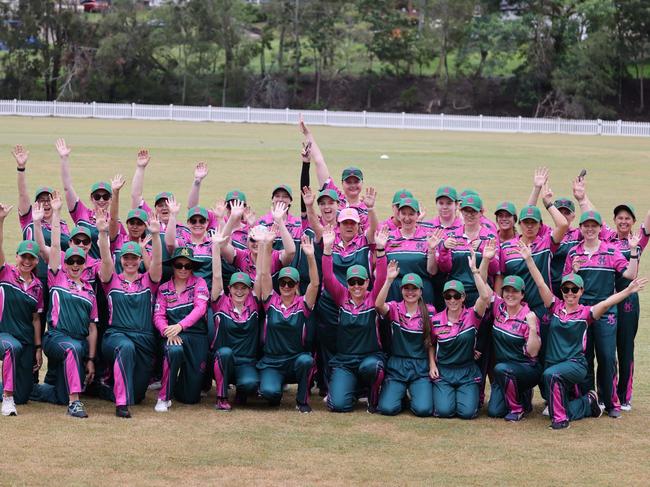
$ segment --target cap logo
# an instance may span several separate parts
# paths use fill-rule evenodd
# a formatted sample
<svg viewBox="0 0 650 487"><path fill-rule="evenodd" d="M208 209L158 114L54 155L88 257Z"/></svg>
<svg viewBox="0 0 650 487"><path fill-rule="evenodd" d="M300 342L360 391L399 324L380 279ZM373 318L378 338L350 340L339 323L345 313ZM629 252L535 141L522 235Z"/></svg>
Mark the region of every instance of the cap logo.
<svg viewBox="0 0 650 487"><path fill-rule="evenodd" d="M32 243L28 243L27 245L27 249L31 250L33 247Z"/></svg>
<svg viewBox="0 0 650 487"><path fill-rule="evenodd" d="M450 193L450 189L448 188L444 188L444 192L445 194L449 194Z"/></svg>
<svg viewBox="0 0 650 487"><path fill-rule="evenodd" d="M456 287L456 283L452 281L453 282L451 282L449 287Z"/></svg>
<svg viewBox="0 0 650 487"><path fill-rule="evenodd" d="M533 209L532 208L528 208L527 213L528 215L529 213L529 215L533 213Z"/></svg>
<svg viewBox="0 0 650 487"><path fill-rule="evenodd" d="M408 280L411 281L415 280L414 279L414 277L413 276L409 276Z"/></svg>
<svg viewBox="0 0 650 487"><path fill-rule="evenodd" d="M355 268L355 269L352 270L353 275L354 274L358 274L359 272L359 270Z"/></svg>
<svg viewBox="0 0 650 487"><path fill-rule="evenodd" d="M189 256L189 250L187 248L183 248L180 254L180 255L185 256Z"/></svg>
<svg viewBox="0 0 650 487"><path fill-rule="evenodd" d="M467 197L467 202L469 203L473 203L474 201L475 200L471 197L469 197L468 199Z"/></svg>
<svg viewBox="0 0 650 487"><path fill-rule="evenodd" d="M235 197L238 197L239 195L240 194L236 191L231 194Z"/></svg>
<svg viewBox="0 0 650 487"><path fill-rule="evenodd" d="M402 198L407 198L407 194L405 193L401 193L400 196Z"/></svg>
<svg viewBox="0 0 650 487"><path fill-rule="evenodd" d="M594 212L592 211L590 211L588 215L590 216L588 217L594 217Z"/></svg>

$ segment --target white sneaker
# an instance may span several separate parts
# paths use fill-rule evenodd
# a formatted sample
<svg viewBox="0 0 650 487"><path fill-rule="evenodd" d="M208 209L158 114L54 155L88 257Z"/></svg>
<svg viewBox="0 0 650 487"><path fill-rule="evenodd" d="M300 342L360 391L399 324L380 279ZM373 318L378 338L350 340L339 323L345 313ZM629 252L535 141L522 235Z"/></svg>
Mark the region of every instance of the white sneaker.
<svg viewBox="0 0 650 487"><path fill-rule="evenodd" d="M625 403L621 404L621 410L624 411L630 411L632 410L632 406L631 403Z"/></svg>
<svg viewBox="0 0 650 487"><path fill-rule="evenodd" d="M172 403L171 399L166 401L164 400L158 399L154 409L157 412L167 412Z"/></svg>
<svg viewBox="0 0 650 487"><path fill-rule="evenodd" d="M155 381L148 385L147 390L160 390L162 387L162 385L160 381Z"/></svg>
<svg viewBox="0 0 650 487"><path fill-rule="evenodd" d="M543 417L544 416L548 416L546 417L550 416L549 409L548 405L547 405L542 412Z"/></svg>
<svg viewBox="0 0 650 487"><path fill-rule="evenodd" d="M1 412L3 416L17 416L17 412L13 396L9 397L3 397L2 403Z"/></svg>

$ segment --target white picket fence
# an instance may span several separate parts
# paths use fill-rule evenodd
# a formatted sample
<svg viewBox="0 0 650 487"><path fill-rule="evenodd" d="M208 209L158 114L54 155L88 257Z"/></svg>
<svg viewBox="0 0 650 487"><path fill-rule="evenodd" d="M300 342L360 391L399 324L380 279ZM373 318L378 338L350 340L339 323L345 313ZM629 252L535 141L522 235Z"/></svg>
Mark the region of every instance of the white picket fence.
<svg viewBox="0 0 650 487"><path fill-rule="evenodd" d="M155 120L174 120L179 121L296 124L301 112L307 124L352 127L387 128L433 130L522 133L595 135L650 136L650 123L641 122L594 120L578 120L516 117L470 116L457 115L364 112L316 110L266 109L248 107L240 108L230 108L206 106L202 107L191 106L126 104L27 101L15 100L0 100L0 116L23 116Z"/></svg>

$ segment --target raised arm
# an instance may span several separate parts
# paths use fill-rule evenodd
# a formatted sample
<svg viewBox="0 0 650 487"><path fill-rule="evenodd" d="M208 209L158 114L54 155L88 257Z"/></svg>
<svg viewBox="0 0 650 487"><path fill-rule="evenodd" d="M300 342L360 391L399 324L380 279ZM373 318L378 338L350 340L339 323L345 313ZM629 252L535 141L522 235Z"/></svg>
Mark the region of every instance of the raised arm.
<svg viewBox="0 0 650 487"><path fill-rule="evenodd" d="M554 298L553 293L545 282L541 273L532 258L532 251L530 247L522 241L520 239L518 249L528 268L529 272L535 283L546 308L548 308L552 305Z"/></svg>
<svg viewBox="0 0 650 487"><path fill-rule="evenodd" d="M151 262L148 271L149 276L152 282L156 283L160 282L162 275L162 245L160 237L160 222L153 214L149 219L147 226L148 230L151 235L152 247Z"/></svg>
<svg viewBox="0 0 650 487"><path fill-rule="evenodd" d="M575 198L578 202L582 212L586 212L592 210L597 210L587 196L585 176L575 178L572 183L573 194Z"/></svg>
<svg viewBox="0 0 650 487"><path fill-rule="evenodd" d="M427 239L427 272L432 276L438 273L437 251L442 240L444 235L444 229L440 228L436 228Z"/></svg>
<svg viewBox="0 0 650 487"><path fill-rule="evenodd" d="M386 279L377 296L375 303L376 311L383 317L387 315L389 311L389 307L386 303L386 299L393 282L399 275L399 267L397 261L391 260L388 265Z"/></svg>
<svg viewBox="0 0 650 487"><path fill-rule="evenodd" d="M488 271L496 256L498 245L496 239L492 238L485 245L482 254L482 258L481 263L479 266L479 271L482 278L486 283L488 276Z"/></svg>
<svg viewBox="0 0 650 487"><path fill-rule="evenodd" d="M301 158L302 163L301 167L301 171L300 182L299 188L309 187L310 183L310 161L311 143L305 140L302 145ZM304 200L302 193L301 196L301 217L305 217L307 211L306 204ZM302 114L301 117L302 120Z"/></svg>
<svg viewBox="0 0 650 487"><path fill-rule="evenodd" d="M221 245L227 237L223 237L223 235L215 232L212 236L212 279L211 300L216 301L223 292L223 281L221 259Z"/></svg>
<svg viewBox="0 0 650 487"><path fill-rule="evenodd" d="M639 292L643 290L648 281L648 278L635 278L624 290L612 295L605 300L598 303L592 307L592 314L594 319L597 320L601 318L611 307L621 302L631 295Z"/></svg>
<svg viewBox="0 0 650 487"><path fill-rule="evenodd" d="M324 287L331 296L334 302L340 307L343 303L346 296L347 290L337 279L334 273L332 255L333 247L335 236L333 229L329 226L325 228L323 235L323 246L322 269Z"/></svg>
<svg viewBox="0 0 650 487"><path fill-rule="evenodd" d="M47 264L49 263L50 247L46 245L42 229L42 220L44 216L44 212L42 204L35 202L32 208L32 219L34 231L34 239L39 246L40 250L39 254Z"/></svg>
<svg viewBox="0 0 650 487"><path fill-rule="evenodd" d="M237 200L233 200L230 205L231 209L230 215L222 231L223 237L230 237L232 233L240 224L246 207L244 202Z"/></svg>
<svg viewBox="0 0 650 487"><path fill-rule="evenodd" d="M111 181L112 195L110 207L109 230L109 237L112 242L116 238L119 232L119 195L121 190L125 183L125 179L121 174L117 174Z"/></svg>
<svg viewBox="0 0 650 487"><path fill-rule="evenodd" d="M544 205L554 222L555 228L553 229L552 238L554 243L560 244L562 241L569 228L569 224L565 216L554 206L553 193L550 187L546 183L543 188L543 192L542 196Z"/></svg>
<svg viewBox="0 0 650 487"><path fill-rule="evenodd" d="M200 188L201 188L202 181L208 174L208 165L204 162L198 162L195 167L194 172L194 179L188 195L188 209L199 205Z"/></svg>
<svg viewBox="0 0 650 487"><path fill-rule="evenodd" d="M108 216L105 210L98 209L96 213L96 226L99 232L98 243L100 252L101 264L99 271L99 277L102 283L106 283L111 280L114 270L114 265L112 255L110 249Z"/></svg>
<svg viewBox="0 0 650 487"><path fill-rule="evenodd" d="M288 209L286 204L282 202L277 202L274 206L272 212L274 222L278 227L279 232L283 245L283 249L280 253L280 259L283 265L286 266L292 262L296 252L296 248L295 243L285 224L284 217Z"/></svg>
<svg viewBox="0 0 650 487"><path fill-rule="evenodd" d="M174 197L170 197L168 200L168 206L170 215L166 229L165 236L165 243L168 252L171 256L177 245L176 237L177 217L180 210L180 205Z"/></svg>
<svg viewBox="0 0 650 487"><path fill-rule="evenodd" d="M323 155L318 145L312 132L306 125L301 115L299 126L301 131L305 139L305 143L310 143L310 160L314 162L316 166L316 170L319 187L322 187L330 177L330 174Z"/></svg>
<svg viewBox="0 0 650 487"><path fill-rule="evenodd" d="M3 245L4 237L4 222L7 216L10 212L14 205L6 205L0 202L0 267L4 266L6 262L6 257L4 253Z"/></svg>
<svg viewBox="0 0 650 487"><path fill-rule="evenodd" d="M547 182L549 173L548 168L544 167L538 167L535 171L533 179L533 188L528 200L527 205L536 206L538 199L543 187Z"/></svg>
<svg viewBox="0 0 650 487"><path fill-rule="evenodd" d="M137 208L141 205L143 198L143 193L145 169L150 161L150 156L147 149L140 149L137 155L136 166L132 181L131 192L131 208L133 209Z"/></svg>
<svg viewBox="0 0 650 487"><path fill-rule="evenodd" d="M268 233L261 235L258 245L258 252L256 264L258 273L255 280L259 280L260 297L262 301L266 301L273 293L273 287L271 269L272 257L271 259L274 236L272 232L268 232Z"/></svg>
<svg viewBox="0 0 650 487"><path fill-rule="evenodd" d="M61 166L61 175L67 206L69 211L73 210L78 200L78 197L73 187L70 166L69 157L71 150L67 145L63 137L56 140L55 146L60 158Z"/></svg>
<svg viewBox="0 0 650 487"><path fill-rule="evenodd" d="M640 250L639 249L639 242L641 238L641 231L637 232L639 233L634 234L629 237L630 255L630 259L626 269L622 274L622 277L626 278L631 280L636 278L638 274Z"/></svg>
<svg viewBox="0 0 650 487"><path fill-rule="evenodd" d="M50 258L48 264L49 268L53 270L58 269L61 263L61 234L60 215L62 207L61 194L56 191L52 194L51 203L52 210L51 225L51 237Z"/></svg>
<svg viewBox="0 0 650 487"><path fill-rule="evenodd" d="M13 150L12 154L17 164L17 176L18 198L18 210L19 216L25 215L29 211L30 205L30 197L28 192L25 172L27 163L28 162L29 152L24 149L22 145L16 145Z"/></svg>
<svg viewBox="0 0 650 487"><path fill-rule="evenodd" d="M374 244L374 236L379 224L377 215L375 209L375 205L377 193L373 187L367 187L363 196L362 201L366 206L368 210L368 227L366 231L366 237L369 243Z"/></svg>
<svg viewBox="0 0 650 487"><path fill-rule="evenodd" d="M308 307L313 309L315 305L319 289L319 277L317 265L314 252L314 245L309 235L303 234L301 241L301 246L302 254L306 256L308 261L309 275L310 282L305 292L304 300Z"/></svg>
<svg viewBox="0 0 650 487"><path fill-rule="evenodd" d="M310 188L306 186L302 188L302 199L305 203L306 207L306 213L310 226L314 232L315 238L313 239L317 242L320 242L322 237L323 227L320 222L315 210L314 205L315 198L314 194Z"/></svg>
<svg viewBox="0 0 650 487"><path fill-rule="evenodd" d="M481 271L476 267L476 253L470 245L470 256L468 256L468 263L473 275L474 280L479 296L475 303L474 308L477 315L482 317L490 303L493 292L481 275Z"/></svg>

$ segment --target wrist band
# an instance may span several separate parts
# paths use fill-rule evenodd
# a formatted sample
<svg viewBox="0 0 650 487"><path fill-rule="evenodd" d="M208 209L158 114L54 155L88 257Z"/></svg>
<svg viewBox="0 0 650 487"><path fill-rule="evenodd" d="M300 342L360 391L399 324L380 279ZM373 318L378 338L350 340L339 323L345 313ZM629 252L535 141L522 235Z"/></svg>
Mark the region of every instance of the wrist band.
<svg viewBox="0 0 650 487"><path fill-rule="evenodd" d="M545 203L545 208L548 209L550 209L550 207L554 206L554 202L553 204L552 202L546 205Z"/></svg>
<svg viewBox="0 0 650 487"><path fill-rule="evenodd" d="M37 349L42 349L42 344L39 344L34 346L36 350Z"/></svg>
<svg viewBox="0 0 650 487"><path fill-rule="evenodd" d="M17 171L20 172L25 172L25 169L27 168L22 167L24 168L17 167Z"/></svg>

